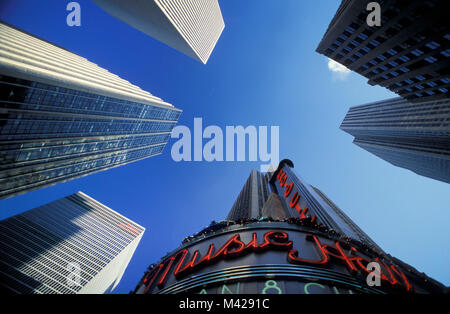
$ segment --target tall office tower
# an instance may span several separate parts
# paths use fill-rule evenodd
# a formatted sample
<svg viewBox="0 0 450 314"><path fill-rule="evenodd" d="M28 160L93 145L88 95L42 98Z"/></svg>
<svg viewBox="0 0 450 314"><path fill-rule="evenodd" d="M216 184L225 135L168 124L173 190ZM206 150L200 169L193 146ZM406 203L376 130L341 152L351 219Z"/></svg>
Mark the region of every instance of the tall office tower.
<svg viewBox="0 0 450 314"><path fill-rule="evenodd" d="M241 218L245 218L256 217L260 215L263 207L269 196L268 183L268 179L266 175L259 172L255 170L253 170L250 175L239 195L230 212L227 218L229 220L236 220Z"/></svg>
<svg viewBox="0 0 450 314"><path fill-rule="evenodd" d="M150 36L191 57L206 64L225 26L219 5L217 0L197 0L193 1L177 0L129 0L125 1L119 0L94 0L94 2L111 15Z"/></svg>
<svg viewBox="0 0 450 314"><path fill-rule="evenodd" d="M66 50L0 22L0 199L9 197L111 168L156 155L161 154L180 115L180 110L92 63Z"/></svg>
<svg viewBox="0 0 450 314"><path fill-rule="evenodd" d="M10 293L27 294L90 294L109 293L117 286L141 239L145 229L123 216L79 191L75 194L0 221L0 287Z"/></svg>
<svg viewBox="0 0 450 314"><path fill-rule="evenodd" d="M354 143L364 149L396 166L408 169L420 175L445 182L450 183L450 99L412 103L400 98L396 98L383 101L352 107L347 114L340 128L355 137Z"/></svg>
<svg viewBox="0 0 450 314"><path fill-rule="evenodd" d="M343 0L336 14L330 24L316 51L360 74L368 78L371 85L380 85L411 101L428 101L448 98L450 94L450 30L445 0L384 0L376 1L381 6L381 26L369 26L367 20L373 9L367 10L368 4L372 0Z"/></svg>
<svg viewBox="0 0 450 314"><path fill-rule="evenodd" d="M410 266L385 253L341 210L320 190L310 185L296 175L291 161L283 160L275 171L268 174L268 188L271 192L260 196L266 200L259 214L251 214L251 198L255 195L245 190L251 190L253 179L261 176L254 170L239 197L242 201L242 210L247 205L247 210L232 211L226 220L212 224L194 235L185 238L180 247L168 254L157 263L150 266L134 290L135 294L170 294L174 293L207 294L304 294L403 293L442 293L446 291L446 287ZM380 267L379 284L368 284L369 265L375 261Z"/></svg>

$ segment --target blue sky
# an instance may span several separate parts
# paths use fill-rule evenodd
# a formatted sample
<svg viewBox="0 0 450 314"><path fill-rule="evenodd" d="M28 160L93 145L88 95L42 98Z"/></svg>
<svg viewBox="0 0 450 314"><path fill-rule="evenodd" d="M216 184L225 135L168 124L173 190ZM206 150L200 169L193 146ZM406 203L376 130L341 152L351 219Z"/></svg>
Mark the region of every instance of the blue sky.
<svg viewBox="0 0 450 314"><path fill-rule="evenodd" d="M0 19L64 47L184 110L179 124L193 128L193 117L202 117L204 126L217 125L224 129L228 125L280 126L280 157L292 159L297 173L310 183L320 188L386 251L445 284L450 285L450 249L449 240L450 210L450 186L393 166L352 144L352 137L338 129L350 106L391 98L394 94L382 88L368 85L366 79L352 72L345 77L337 77L327 67L328 60L314 51L339 5L339 0L306 1L290 0L232 0L220 1L226 27L207 65L195 61L115 19L87 0L78 1L82 9L81 27L67 27L66 22L68 0L1 0ZM146 232L116 292L127 293L135 287L147 266L178 246L185 236L195 233L212 221L225 218L252 168L259 169L259 163L243 162L172 162L170 151L175 140L171 140L162 155L6 200L0 201L0 220L76 192L80 190L145 227Z"/></svg>

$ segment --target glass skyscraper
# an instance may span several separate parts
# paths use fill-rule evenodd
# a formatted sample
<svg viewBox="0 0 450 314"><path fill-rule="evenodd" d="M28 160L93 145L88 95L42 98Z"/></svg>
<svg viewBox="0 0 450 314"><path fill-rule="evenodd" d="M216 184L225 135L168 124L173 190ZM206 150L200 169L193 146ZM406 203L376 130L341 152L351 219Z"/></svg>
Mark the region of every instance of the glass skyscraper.
<svg viewBox="0 0 450 314"><path fill-rule="evenodd" d="M369 84L382 86L413 102L437 100L450 97L450 28L446 6L449 1L441 0L384 0L376 1L381 6L381 26L369 26L366 19L371 12L367 10L367 5L372 0L343 0L318 47L317 51L369 79Z"/></svg>
<svg viewBox="0 0 450 314"><path fill-rule="evenodd" d="M407 264L386 253L319 189L309 184L295 173L293 163L289 160L283 160L278 167L263 175L253 170L226 220L216 222L195 234L185 238L177 249L169 253L158 262L150 265L135 289L135 294L176 294L180 293L199 294L347 294L422 293L445 293L446 287ZM368 284L369 265L372 261L380 265L379 284Z"/></svg>
<svg viewBox="0 0 450 314"><path fill-rule="evenodd" d="M15 294L92 294L109 293L117 286L143 235L145 229L137 224L81 192L75 194L0 221L0 287L3 292Z"/></svg>
<svg viewBox="0 0 450 314"><path fill-rule="evenodd" d="M355 137L354 143L364 149L396 166L408 169L420 175L445 182L450 183L450 99L412 103L401 98L396 98L353 107L351 107L340 128Z"/></svg>
<svg viewBox="0 0 450 314"><path fill-rule="evenodd" d="M0 199L9 197L150 157L161 154L170 137L170 133L180 117L180 110L121 78L69 51L0 22Z"/></svg>
<svg viewBox="0 0 450 314"><path fill-rule="evenodd" d="M179 0L150 0L146 1L136 0L94 0L94 2L111 15L116 18L175 49L196 60L206 64L225 27L218 0L197 0L193 1Z"/></svg>

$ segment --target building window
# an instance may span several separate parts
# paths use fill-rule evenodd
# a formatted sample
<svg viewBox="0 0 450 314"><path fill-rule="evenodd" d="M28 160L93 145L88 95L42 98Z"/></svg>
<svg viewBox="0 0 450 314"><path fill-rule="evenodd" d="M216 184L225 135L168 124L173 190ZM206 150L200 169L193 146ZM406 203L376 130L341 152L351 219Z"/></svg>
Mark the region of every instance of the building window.
<svg viewBox="0 0 450 314"><path fill-rule="evenodd" d="M416 56L419 56L423 54L424 52L418 49L416 49L410 52Z"/></svg>
<svg viewBox="0 0 450 314"><path fill-rule="evenodd" d="M433 50L441 46L440 45L440 44L437 43L433 41L431 42L426 44L426 46Z"/></svg>
<svg viewBox="0 0 450 314"><path fill-rule="evenodd" d="M341 34L338 38L342 40L343 41L344 41L348 38L345 34Z"/></svg>
<svg viewBox="0 0 450 314"><path fill-rule="evenodd" d="M450 57L450 49L447 49L443 51L440 53L446 57Z"/></svg>
<svg viewBox="0 0 450 314"><path fill-rule="evenodd" d="M401 56L403 57L398 58L404 62L406 62L410 60L410 58L406 56Z"/></svg>
<svg viewBox="0 0 450 314"><path fill-rule="evenodd" d="M393 49L391 49L386 52L393 56L397 54L397 51Z"/></svg>
<svg viewBox="0 0 450 314"><path fill-rule="evenodd" d="M369 37L368 36L362 33L361 32L358 36L358 38L363 39L361 40L365 40Z"/></svg>
<svg viewBox="0 0 450 314"><path fill-rule="evenodd" d="M430 63L433 63L437 61L438 60L434 57L430 56L424 59L426 60L426 61Z"/></svg>
<svg viewBox="0 0 450 314"><path fill-rule="evenodd" d="M388 63L393 67L399 66L398 65L398 63L394 61L392 61Z"/></svg>
<svg viewBox="0 0 450 314"><path fill-rule="evenodd" d="M351 34L352 34L356 31L355 30L353 27L349 26L347 26L345 30L346 31L350 33Z"/></svg>

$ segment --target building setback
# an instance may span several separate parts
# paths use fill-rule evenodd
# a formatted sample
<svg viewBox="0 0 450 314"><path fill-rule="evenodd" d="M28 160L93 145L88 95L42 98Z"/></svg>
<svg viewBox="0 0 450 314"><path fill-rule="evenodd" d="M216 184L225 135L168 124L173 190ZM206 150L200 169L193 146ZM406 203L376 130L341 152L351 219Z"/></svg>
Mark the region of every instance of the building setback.
<svg viewBox="0 0 450 314"><path fill-rule="evenodd" d="M383 0L377 1L381 8L381 26L368 26L367 19L370 12L367 8L368 0L343 0L328 28L316 51L360 74L369 79L369 84L382 86L413 102L429 101L449 98L450 82L450 28L445 0Z"/></svg>
<svg viewBox="0 0 450 314"><path fill-rule="evenodd" d="M412 103L400 98L396 98L350 108L340 128L355 137L354 143L364 149L396 166L408 169L420 175L445 182L450 183L450 99Z"/></svg>
<svg viewBox="0 0 450 314"><path fill-rule="evenodd" d="M185 54L197 60L206 64L225 26L218 1L216 0L198 0L194 1L176 0L129 0L125 1L117 0L94 0L94 2L111 15L116 18L152 37Z"/></svg>
<svg viewBox="0 0 450 314"><path fill-rule="evenodd" d="M92 294L109 293L117 286L145 230L144 228L81 192L75 194L0 221L0 288L8 293L17 294Z"/></svg>
<svg viewBox="0 0 450 314"><path fill-rule="evenodd" d="M234 206L226 220L218 222L213 221L210 226L183 240L181 246L168 254L155 264L151 264L134 290L135 294L175 294L179 293L200 294L304 294L405 293L445 293L446 287L407 264L387 254L320 190L296 175L293 163L289 160L283 160L277 168L265 175L253 170L238 198L239 207ZM379 264L381 273L380 285L368 284L368 265L371 261ZM260 211L253 210L254 198L260 198L264 205L254 207ZM256 193L259 189L268 193ZM266 189L259 187L266 183ZM258 180L264 177L268 180Z"/></svg>
<svg viewBox="0 0 450 314"><path fill-rule="evenodd" d="M64 49L0 22L0 199L10 197L30 191L161 154L181 114L180 110L123 79L87 60Z"/></svg>

